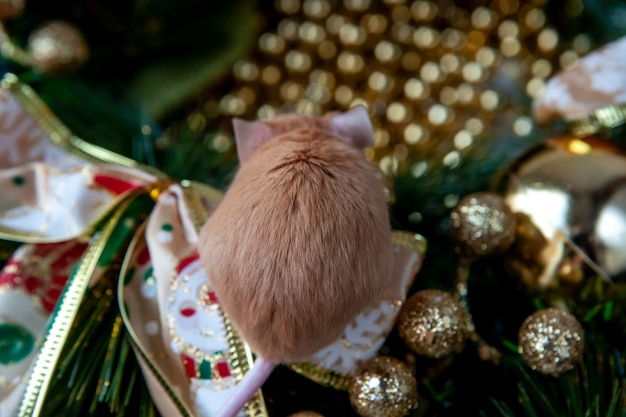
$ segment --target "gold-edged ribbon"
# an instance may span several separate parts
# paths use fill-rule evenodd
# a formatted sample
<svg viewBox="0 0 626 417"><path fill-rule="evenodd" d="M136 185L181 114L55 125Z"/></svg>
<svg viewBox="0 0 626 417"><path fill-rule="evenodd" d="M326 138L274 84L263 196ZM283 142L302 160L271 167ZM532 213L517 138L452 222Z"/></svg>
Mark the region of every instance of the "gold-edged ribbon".
<svg viewBox="0 0 626 417"><path fill-rule="evenodd" d="M105 172L113 180L127 181L132 187L116 195L100 197L97 214L65 234L51 234L44 230L37 232L23 230L18 226L0 228L0 239L28 243L49 243L73 239L90 240L90 244L78 267L69 279L52 315L42 340L42 345L34 361L18 413L19 417L31 417L40 415L53 374L82 300L87 292L105 249L128 206L141 195L149 195L158 206L162 195L180 192L181 200L177 215L188 217L191 246L199 229L209 216L206 201L219 201L222 193L210 187L193 181L174 182L158 170L89 143L73 135L65 125L57 119L31 88L20 83L15 75L7 74L0 82L1 91L10 92L0 96L0 113L6 128L23 122L21 113L15 118L16 109L11 100L16 100L19 105L34 122L32 129L22 135L27 144L19 143L17 138L10 138L18 144L12 152L20 155L14 158L21 165L36 164L35 168L30 171L36 175L52 163L41 159L52 159L67 168L63 173L81 173L85 171ZM238 374L243 375L252 364L252 355L247 346L236 334L225 319L225 323L230 336L232 355ZM142 355L141 342L134 335L127 316L121 315L138 353L138 357L153 374L145 377L155 378L161 385L166 383L153 359L147 355ZM162 386L174 407L181 416L192 416L191 408L169 386ZM267 415L262 397L258 394L248 407L248 416L261 417ZM12 170L10 155L0 155L0 169ZM71 217L71 209L59 210L53 220L58 222ZM30 190L29 198L39 198L42 190ZM83 182L79 185L86 188L92 185ZM24 178L15 176L16 181L24 182ZM7 138L13 133L9 129Z"/></svg>
<svg viewBox="0 0 626 417"><path fill-rule="evenodd" d="M79 309L80 304L87 291L89 282L95 271L101 256L114 231L126 209L136 195L131 195L116 207L113 214L102 229L95 234L77 269L70 277L53 313L48 327L45 333L40 351L30 375L18 414L19 417L28 417L40 415L48 388L51 382L54 369L59 359Z"/></svg>

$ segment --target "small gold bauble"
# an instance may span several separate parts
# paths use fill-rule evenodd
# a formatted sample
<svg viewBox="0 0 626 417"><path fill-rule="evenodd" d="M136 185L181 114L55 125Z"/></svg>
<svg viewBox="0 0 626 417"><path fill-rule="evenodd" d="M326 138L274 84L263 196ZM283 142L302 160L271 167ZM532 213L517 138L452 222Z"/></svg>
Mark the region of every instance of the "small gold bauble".
<svg viewBox="0 0 626 417"><path fill-rule="evenodd" d="M89 51L87 43L80 31L75 26L63 21L51 21L41 26L32 32L28 40L28 49L30 56L32 66L37 70L48 75L63 75L71 73L79 69L87 60L89 56Z"/></svg>
<svg viewBox="0 0 626 417"><path fill-rule="evenodd" d="M404 417L409 410L417 406L417 382L410 369L404 362L394 358L384 356L380 356L366 362L359 367L350 386L349 391L350 400L353 407L362 417Z"/></svg>
<svg viewBox="0 0 626 417"><path fill-rule="evenodd" d="M303 411L300 411L290 415L289 417L324 417L323 415L313 411L307 410Z"/></svg>
<svg viewBox="0 0 626 417"><path fill-rule="evenodd" d="M570 314L554 308L548 308L534 313L525 320L519 331L519 345L520 351L526 363L533 369L545 374L556 376L574 367L575 363L581 360L584 349L584 330L576 318Z"/></svg>
<svg viewBox="0 0 626 417"><path fill-rule="evenodd" d="M407 346L415 352L420 355L432 358L439 358L453 353L457 353L463 348L469 325L469 318L464 308L449 294L443 291L432 289L428 289L416 293L409 298L400 311L397 321L399 334Z"/></svg>
<svg viewBox="0 0 626 417"><path fill-rule="evenodd" d="M25 0L0 0L0 20L5 20L12 19L16 18L20 16L24 8L25 4Z"/></svg>
<svg viewBox="0 0 626 417"><path fill-rule="evenodd" d="M465 256L472 257L482 257L503 252L513 243L515 235L515 218L512 212L504 202L503 198L497 194L483 192L470 194L462 199L451 214L451 222L452 236Z"/></svg>

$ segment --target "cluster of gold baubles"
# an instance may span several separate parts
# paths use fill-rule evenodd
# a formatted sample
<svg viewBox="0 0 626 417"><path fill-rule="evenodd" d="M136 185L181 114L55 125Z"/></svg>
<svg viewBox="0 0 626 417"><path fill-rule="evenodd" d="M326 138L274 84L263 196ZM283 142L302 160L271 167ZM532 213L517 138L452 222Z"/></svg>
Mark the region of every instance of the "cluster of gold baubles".
<svg viewBox="0 0 626 417"><path fill-rule="evenodd" d="M502 256L511 273L519 278L533 292L565 285L579 284L583 280L593 277L602 279L609 285L626 272L626 247L621 237L626 226L626 153L605 139L591 136L583 138L567 137L554 137L517 158L500 177L495 192L478 192L464 197L451 212L450 228L460 256L469 265L472 261L495 255ZM472 331L471 318L458 291L450 294L437 290L423 290L410 297L401 310L397 324L400 335L410 349L419 355L436 358L459 352ZM556 308L544 308L530 315L521 325L518 334L519 352L529 367L544 374L558 376L571 369L582 359L585 343L584 329L574 315Z"/></svg>
<svg viewBox="0 0 626 417"><path fill-rule="evenodd" d="M6 22L21 15L25 5L25 0L0 0L0 50L4 57L33 68L40 73L53 76L61 76L75 72L85 64L89 57L89 50L88 45L80 30L70 23L60 20L54 20L46 22L33 30L28 38L26 49L13 42L6 28Z"/></svg>
<svg viewBox="0 0 626 417"><path fill-rule="evenodd" d="M453 294L433 289L426 289L413 294L402 307L396 323L399 335L407 346L415 353L424 357L436 359L459 353L464 347L466 341L474 331L470 313L462 301L462 295L457 291ZM450 222L452 233L462 258L471 261L504 253L513 246L518 235L516 214L509 206L502 195L490 192L482 192L465 196L452 212ZM584 331L577 319L570 313L553 308L538 310L526 319L519 329L518 340L519 352L529 367L544 374L557 376L571 369L581 360L584 349ZM400 417L406 415L417 403L417 387L413 371L406 363L393 358L381 356L365 363L355 375L349 391L352 405L362 417L384 416L389 417Z"/></svg>
<svg viewBox="0 0 626 417"><path fill-rule="evenodd" d="M486 257L503 256L513 273L532 290L543 290L564 280L568 285L597 275L610 283L626 270L625 250L621 232L626 226L626 153L603 139L596 137L560 137L550 139L511 162L510 167L500 178L497 192L480 192L465 196L450 213L450 229L460 257L467 264ZM460 352L474 332L470 314L459 290L451 293L430 289L416 292L404 304L397 320L398 334L415 354L430 358L439 358ZM518 334L519 353L530 368L547 375L558 376L570 370L582 359L585 343L584 329L573 314L556 308L545 308L535 312L521 324ZM353 404L362 416L395 414L377 414L373 410L381 410L382 401L391 401L392 395L368 396L367 385L374 365L367 363L363 368L371 371L366 378L357 373L350 393ZM378 370L376 378L389 378L389 372L398 372L396 384L404 378L405 369L394 362L386 371ZM398 407L406 413L413 405L413 391ZM364 407L369 398L378 398L369 402L369 413Z"/></svg>

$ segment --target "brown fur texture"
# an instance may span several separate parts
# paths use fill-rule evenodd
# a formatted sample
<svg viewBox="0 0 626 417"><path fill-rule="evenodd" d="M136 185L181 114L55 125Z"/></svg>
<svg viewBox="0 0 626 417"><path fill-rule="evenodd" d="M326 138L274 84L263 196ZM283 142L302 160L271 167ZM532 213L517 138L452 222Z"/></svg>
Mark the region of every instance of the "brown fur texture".
<svg viewBox="0 0 626 417"><path fill-rule="evenodd" d="M222 202L202 230L199 248L200 258L222 307L238 332L256 353L267 360L283 363L301 361L339 338L347 325L367 304L380 295L383 287L388 282L392 268L391 232L384 188L360 150L324 129L327 118L313 119L300 116L280 116L269 123L274 132L284 132L258 148L242 165Z"/></svg>

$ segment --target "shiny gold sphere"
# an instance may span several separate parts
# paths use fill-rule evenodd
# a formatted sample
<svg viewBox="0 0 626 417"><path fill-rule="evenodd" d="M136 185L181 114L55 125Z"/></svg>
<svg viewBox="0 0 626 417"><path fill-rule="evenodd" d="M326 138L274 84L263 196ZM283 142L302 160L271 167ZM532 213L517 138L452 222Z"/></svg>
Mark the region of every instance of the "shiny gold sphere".
<svg viewBox="0 0 626 417"><path fill-rule="evenodd" d="M439 290L430 289L417 292L409 298L400 311L397 321L399 334L407 346L415 352L420 355L432 358L440 358L462 350L469 329L469 317L464 308L449 294Z"/></svg>
<svg viewBox="0 0 626 417"><path fill-rule="evenodd" d="M507 204L514 212L524 214L534 225L543 237L534 236L531 240L544 242L533 255L527 251L525 263L538 271L518 270L532 279L531 287L540 289L548 287L560 281L579 282L582 274L600 276L606 280L620 279L626 272L626 183L626 153L604 139L591 137L583 139L568 137L555 137L530 150L513 163L502 178L499 188Z"/></svg>
<svg viewBox="0 0 626 417"><path fill-rule="evenodd" d="M505 203L502 197L494 193L481 192L471 194L463 198L451 213L451 231L454 239L464 255L473 258L483 257L503 252L514 242L516 220L511 210Z"/></svg>
<svg viewBox="0 0 626 417"><path fill-rule="evenodd" d="M533 369L548 375L557 376L573 368L576 363L581 360L584 349L584 330L576 318L570 314L554 308L548 308L534 313L525 320L519 331L519 345L521 353L526 363Z"/></svg>
<svg viewBox="0 0 626 417"><path fill-rule="evenodd" d="M404 417L409 410L417 406L417 382L410 369L404 362L394 358L384 356L380 356L363 363L355 374L349 389L350 400L353 407L361 417Z"/></svg>
<svg viewBox="0 0 626 417"><path fill-rule="evenodd" d="M68 74L74 72L84 65L89 56L89 49L86 41L81 32L74 26L66 22L57 20L46 23L31 33L28 42L28 51L30 56L31 65L37 70L45 74L58 76Z"/></svg>

